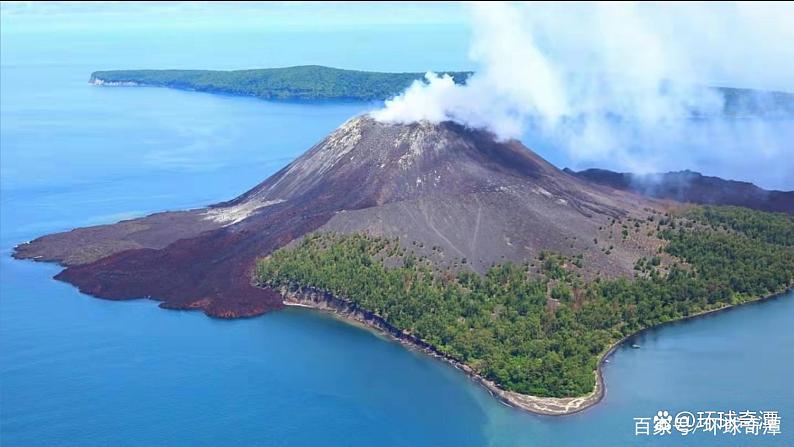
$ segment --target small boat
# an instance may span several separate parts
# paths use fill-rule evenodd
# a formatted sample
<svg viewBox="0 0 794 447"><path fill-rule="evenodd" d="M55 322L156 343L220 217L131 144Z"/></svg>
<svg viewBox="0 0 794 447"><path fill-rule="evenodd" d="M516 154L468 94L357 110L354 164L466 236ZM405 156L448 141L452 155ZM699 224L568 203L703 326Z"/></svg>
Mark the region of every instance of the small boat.
<svg viewBox="0 0 794 447"><path fill-rule="evenodd" d="M640 346L636 344L632 344L631 347L631 348L635 349L639 349L640 347Z"/></svg>

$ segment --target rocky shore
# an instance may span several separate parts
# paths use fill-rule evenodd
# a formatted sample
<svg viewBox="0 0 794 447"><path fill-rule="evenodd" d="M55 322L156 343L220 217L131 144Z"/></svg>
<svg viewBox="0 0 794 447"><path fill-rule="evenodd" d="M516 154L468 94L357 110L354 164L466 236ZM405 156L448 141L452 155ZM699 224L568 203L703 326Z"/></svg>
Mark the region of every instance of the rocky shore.
<svg viewBox="0 0 794 447"><path fill-rule="evenodd" d="M145 85L135 81L107 81L103 79L93 76L89 79L89 83L94 85L103 86L140 86Z"/></svg>
<svg viewBox="0 0 794 447"><path fill-rule="evenodd" d="M310 308L330 313L351 322L363 325L398 342L411 349L418 350L447 363L463 372L475 382L487 389L494 397L510 406L537 414L558 416L579 412L599 402L604 396L604 385L599 368L596 372L596 386L590 394L581 397L559 398L534 396L507 391L502 389L495 383L483 377L470 367L456 359L438 351L434 346L411 334L394 327L374 312L361 308L351 301L311 287L292 285L280 290L286 306L294 306ZM614 345L601 359L605 358L613 351Z"/></svg>

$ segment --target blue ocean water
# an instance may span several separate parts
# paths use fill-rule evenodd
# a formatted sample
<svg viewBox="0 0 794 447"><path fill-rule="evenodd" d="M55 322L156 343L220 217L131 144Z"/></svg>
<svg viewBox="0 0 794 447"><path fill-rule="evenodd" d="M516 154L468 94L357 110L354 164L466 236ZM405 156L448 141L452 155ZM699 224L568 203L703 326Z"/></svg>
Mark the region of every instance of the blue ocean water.
<svg viewBox="0 0 794 447"><path fill-rule="evenodd" d="M165 210L194 207L231 198L277 170L347 118L373 106L368 104L288 104L150 88L97 88L86 84L91 70L125 67L185 67L228 68L311 63L386 70L420 70L430 61L440 67L465 68L465 32L420 27L406 30L281 33L163 36L118 33L100 36L79 33L2 35L0 99L0 442L3 446L68 445L220 445L469 446L784 445L793 444L794 389L789 381L794 364L794 295L650 331L634 340L642 349L619 348L604 370L608 391L603 403L582 413L562 418L535 416L505 407L454 369L361 329L311 311L291 309L247 320L218 321L195 312L164 311L151 301L109 302L92 298L50 278L59 271L58 266L11 260L12 246L43 234ZM634 417L651 417L658 410L680 411L735 410L777 410L781 413L783 434L777 437L740 435L634 436Z"/></svg>

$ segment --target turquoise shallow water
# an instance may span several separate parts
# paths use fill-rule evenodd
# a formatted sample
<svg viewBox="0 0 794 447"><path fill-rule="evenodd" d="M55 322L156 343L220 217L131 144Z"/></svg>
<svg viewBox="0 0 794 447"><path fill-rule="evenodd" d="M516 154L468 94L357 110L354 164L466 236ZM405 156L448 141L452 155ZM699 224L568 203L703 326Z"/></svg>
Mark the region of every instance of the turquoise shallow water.
<svg viewBox="0 0 794 447"><path fill-rule="evenodd" d="M646 332L635 341L642 349L619 348L605 369L608 392L602 404L579 414L562 418L534 416L505 407L454 369L355 327L311 311L292 309L247 320L219 321L194 312L164 311L151 301L111 302L94 299L51 279L58 266L11 260L9 251L16 244L43 234L163 210L197 206L231 198L274 172L350 116L372 106L360 104L283 104L149 88L94 88L85 83L91 70L124 66L130 57L142 66L167 66L167 52L144 51L149 43L122 36L102 41L79 35L59 38L40 36L20 40L3 36L0 132L2 187L0 204L0 443L4 446L65 445L321 445L456 446L791 445L794 441L789 423L794 415L794 389L789 382L794 363L794 295ZM658 410L778 410L783 418L783 435L776 438L700 434L686 438L634 437L633 417L651 416ZM264 34L258 41L264 55L245 60L241 52L220 53L204 67L281 65L304 62L328 63L329 52L358 42L354 34L293 41ZM403 52L416 51L446 67L463 68L463 37L452 32L427 46L419 30ZM171 44L181 51L172 64L197 67L207 48L184 39ZM362 41L362 50L345 53L344 66L360 66L373 55ZM373 69L395 69L404 52L376 56ZM286 43L305 49L288 57L273 49ZM323 48L308 48L308 42L323 42ZM381 45L391 42L389 34L381 35Z"/></svg>

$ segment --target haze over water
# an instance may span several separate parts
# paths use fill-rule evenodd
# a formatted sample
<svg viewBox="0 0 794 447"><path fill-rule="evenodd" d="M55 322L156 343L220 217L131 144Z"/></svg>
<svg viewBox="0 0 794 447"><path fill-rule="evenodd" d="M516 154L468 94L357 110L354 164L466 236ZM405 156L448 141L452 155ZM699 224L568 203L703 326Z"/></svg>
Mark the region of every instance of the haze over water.
<svg viewBox="0 0 794 447"><path fill-rule="evenodd" d="M794 365L794 295L647 332L635 341L642 349L619 348L605 369L608 392L602 403L580 414L559 418L534 416L505 407L452 368L364 331L315 312L292 309L246 320L218 321L195 312L164 311L151 301L113 302L94 299L50 278L59 271L58 266L11 260L12 246L44 234L86 225L108 223L161 210L195 207L232 198L276 171L351 116L374 107L369 104L290 104L149 88L97 88L86 84L90 71L118 68L233 68L315 64L377 70L470 69L466 61L467 30L457 27L392 25L382 29L360 26L352 30L222 30L141 32L134 30L4 32L2 38L0 109L0 207L0 445L341 445L452 446L783 445L794 443L790 422L794 416L794 390L789 381ZM658 410L680 411L731 410L777 410L781 413L783 435L778 438L698 434L685 438L634 437L634 417L650 417ZM548 145L538 142L542 155L561 165L566 161Z"/></svg>

